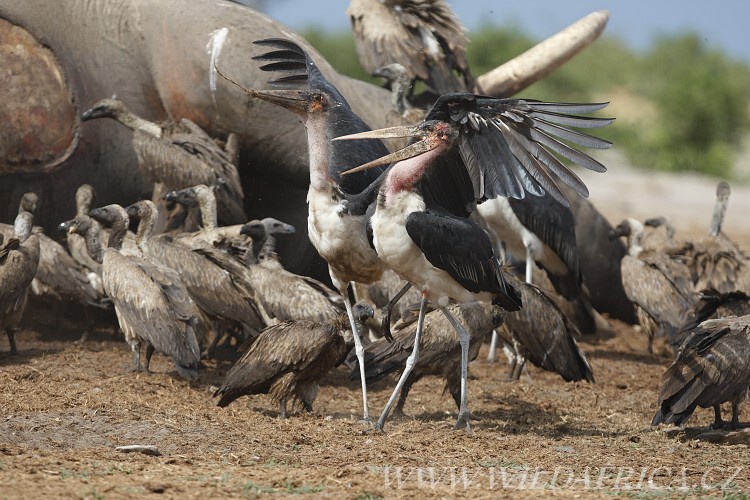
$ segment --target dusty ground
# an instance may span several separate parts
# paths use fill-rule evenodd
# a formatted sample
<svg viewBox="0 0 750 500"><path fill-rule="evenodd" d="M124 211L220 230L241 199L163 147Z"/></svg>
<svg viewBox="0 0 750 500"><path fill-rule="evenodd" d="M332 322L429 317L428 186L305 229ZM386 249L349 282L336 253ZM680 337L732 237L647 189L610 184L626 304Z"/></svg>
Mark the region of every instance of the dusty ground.
<svg viewBox="0 0 750 500"><path fill-rule="evenodd" d="M86 344L73 344L84 324L50 319L37 308L29 315L28 328L17 336L21 355L9 358L6 338L0 339L0 495L8 498L59 497L117 498L135 495L192 498L292 495L367 498L410 496L529 496L533 489L560 496L677 496L710 495L744 498L750 489L750 450L746 444L722 446L650 429L661 375L669 359L645 354L645 335L614 321L611 330L581 342L594 368L597 384L566 383L554 375L531 368L532 381L505 382L505 361L492 365L480 359L471 365L470 406L481 418L470 435L452 430L455 406L437 378L425 379L414 387L406 407L408 419L388 424L385 434L365 433L357 420L361 402L357 386L343 369L329 375L319 394L314 415L295 414L285 421L277 419L277 409L266 396L246 397L221 410L212 403L211 386L219 385L232 360L212 361L194 385L177 379L171 363L157 355L150 375L123 373L131 355L119 336L102 326ZM710 217L714 180L649 180L646 202L611 197L597 184L592 185L593 200L613 219L629 213L641 217L657 206L674 219L683 236L701 235ZM735 188L726 232L750 249L750 226L740 223L746 213L747 189ZM389 382L371 386L371 409L376 413L383 407L393 384ZM114 448L130 444L156 445L162 455L124 454ZM689 425L704 426L712 420L712 411L698 410ZM632 175L613 178L622 192L639 183Z"/></svg>

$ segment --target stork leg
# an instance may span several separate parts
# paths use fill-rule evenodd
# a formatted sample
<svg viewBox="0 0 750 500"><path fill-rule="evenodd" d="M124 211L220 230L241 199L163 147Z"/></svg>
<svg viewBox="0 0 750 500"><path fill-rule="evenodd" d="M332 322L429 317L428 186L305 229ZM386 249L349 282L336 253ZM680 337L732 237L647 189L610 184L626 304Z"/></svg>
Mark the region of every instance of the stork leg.
<svg viewBox="0 0 750 500"><path fill-rule="evenodd" d="M402 417L404 416L403 409L404 406L411 388L419 379L419 377L415 377L413 371L412 373L405 382L401 390L399 399L393 411L394 418L395 416Z"/></svg>
<svg viewBox="0 0 750 500"><path fill-rule="evenodd" d="M471 431L470 420L476 418L468 410L467 384L468 378L468 353L470 341L470 335L460 323L445 307L441 307L440 309L455 329L459 337L459 341L461 348L461 394L459 414L455 425L455 429L461 429L466 428L467 431Z"/></svg>
<svg viewBox="0 0 750 500"><path fill-rule="evenodd" d="M389 342L393 340L390 329L390 326L392 309L395 305L411 287L411 283L407 282L404 286L388 303L382 310L381 329L384 335Z"/></svg>
<svg viewBox="0 0 750 500"><path fill-rule="evenodd" d="M398 395L404 386L407 379L411 373L418 359L421 339L425 314L428 300L423 293L421 302L413 349L411 354L407 359L404 369L395 388L375 426L376 429L382 431L385 423Z"/></svg>
<svg viewBox="0 0 750 500"><path fill-rule="evenodd" d="M495 330L493 329L487 360L488 362L492 363L496 362L497 358L496 355L497 347L499 336Z"/></svg>
<svg viewBox="0 0 750 500"><path fill-rule="evenodd" d="M348 283L346 293L342 290L342 295L344 296L346 309L352 330L355 347L355 352L359 364L363 404L363 421L367 422L371 422L369 414L367 394L367 389L365 372L364 353L364 348L362 342L361 333L358 328L353 315L351 300L350 298L353 294L351 283Z"/></svg>

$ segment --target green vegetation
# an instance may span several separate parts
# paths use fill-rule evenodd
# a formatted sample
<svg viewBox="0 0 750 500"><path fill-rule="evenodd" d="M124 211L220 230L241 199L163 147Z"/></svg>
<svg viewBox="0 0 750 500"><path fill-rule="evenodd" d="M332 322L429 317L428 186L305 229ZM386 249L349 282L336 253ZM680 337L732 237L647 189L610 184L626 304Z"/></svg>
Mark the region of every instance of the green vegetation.
<svg viewBox="0 0 750 500"><path fill-rule="evenodd" d="M671 171L690 170L723 177L732 177L731 167L750 126L750 66L730 60L722 53L706 45L698 34L687 34L659 39L647 53L635 53L614 38L603 37L548 77L523 91L524 97L556 101L610 100L612 105L603 112L617 117L617 122L596 133L610 140L636 164L644 167ZM536 42L513 28L484 27L470 33L469 58L473 74L480 75L533 46ZM379 84L361 70L350 33L327 35L320 31L308 30L304 35L340 73Z"/></svg>

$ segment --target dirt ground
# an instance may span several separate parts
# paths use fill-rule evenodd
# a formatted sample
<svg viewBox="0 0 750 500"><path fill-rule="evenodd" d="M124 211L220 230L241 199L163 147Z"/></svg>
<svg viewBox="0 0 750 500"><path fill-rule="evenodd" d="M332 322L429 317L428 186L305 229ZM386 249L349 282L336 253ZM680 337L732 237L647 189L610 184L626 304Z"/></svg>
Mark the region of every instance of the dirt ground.
<svg viewBox="0 0 750 500"><path fill-rule="evenodd" d="M646 336L630 326L611 320L610 329L581 341L593 368L597 383L566 383L555 375L530 368L531 379L513 383L505 380L506 362L486 363L486 347L470 368L470 409L481 418L470 435L454 429L455 405L438 378L427 378L414 386L405 409L408 418L388 423L385 434L366 432L358 419L361 403L358 387L343 367L325 378L313 414L302 414L297 407L288 420L279 420L276 406L265 396L243 397L225 409L215 407L211 394L233 362L228 355L209 363L196 384L179 380L170 361L156 354L150 375L123 372L130 359L129 349L111 326L101 325L87 343L74 344L85 324L74 309L57 315L38 304L28 312L27 328L16 336L21 355L9 357L6 337L0 338L0 496L10 498L111 498L130 497L206 498L287 495L357 498L488 496L527 497L541 492L562 497L663 497L704 495L745 498L750 489L750 438L741 434L739 444L716 444L651 427L661 375L670 358L646 354ZM631 201L597 202L597 185L592 186L592 198L610 218L666 206L682 237L700 236L708 222L715 181L702 179L694 185L670 177L662 184L632 181L633 175L616 181L624 191L628 181L652 194L651 207ZM385 404L395 380L371 385L370 408L376 415ZM750 199L740 187L730 201L730 221L740 220L747 211L739 208ZM750 225L731 222L726 231L746 248L750 248ZM118 452L115 447L133 444L157 446L159 456ZM712 410L698 410L688 425L707 426L713 418ZM678 191L681 202L669 202L664 198Z"/></svg>

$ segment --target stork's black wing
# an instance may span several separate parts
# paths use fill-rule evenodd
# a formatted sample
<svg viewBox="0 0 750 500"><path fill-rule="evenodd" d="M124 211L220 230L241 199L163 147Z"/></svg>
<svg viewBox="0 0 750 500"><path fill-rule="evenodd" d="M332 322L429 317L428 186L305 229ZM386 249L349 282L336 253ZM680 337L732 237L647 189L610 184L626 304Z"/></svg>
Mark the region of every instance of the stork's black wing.
<svg viewBox="0 0 750 500"><path fill-rule="evenodd" d="M558 255L568 269L568 274L563 276L547 272L556 290L569 300L573 300L580 290L582 279L577 249L574 218L570 208L562 205L550 196L530 196L522 199L509 198L509 203L514 213L520 222Z"/></svg>
<svg viewBox="0 0 750 500"><path fill-rule="evenodd" d="M614 119L578 116L602 109L607 103L581 104L551 103L520 99L505 99L461 93L452 93L441 95L424 120L440 120L461 127L459 148L475 187L477 198L503 196L522 199L526 192L537 195L548 193L564 205L569 206L566 197L555 183L559 180L572 187L583 196L589 195L586 186L558 157L559 156L587 169L602 172L607 170L602 164L569 144L600 149L610 148L612 143L569 128L597 128L611 123Z"/></svg>
<svg viewBox="0 0 750 500"><path fill-rule="evenodd" d="M508 310L517 310L521 302L519 292L506 282L495 256L490 238L480 227L470 220L444 212L429 209L423 212L413 212L406 218L406 231L432 265L447 272L454 279L472 293L489 292L497 295L501 306Z"/></svg>

